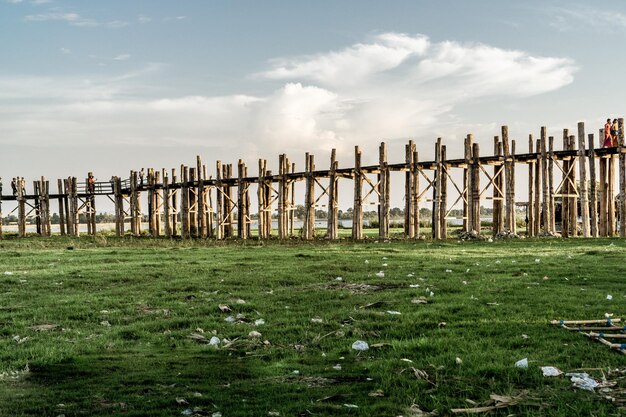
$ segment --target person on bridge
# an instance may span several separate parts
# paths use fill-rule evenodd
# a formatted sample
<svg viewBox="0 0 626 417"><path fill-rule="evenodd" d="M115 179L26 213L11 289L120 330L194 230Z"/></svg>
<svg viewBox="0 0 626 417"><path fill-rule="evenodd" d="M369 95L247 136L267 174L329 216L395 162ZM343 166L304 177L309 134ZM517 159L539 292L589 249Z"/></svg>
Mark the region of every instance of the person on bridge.
<svg viewBox="0 0 626 417"><path fill-rule="evenodd" d="M619 144L618 132L619 130L618 121L617 119L613 119L611 126L612 146L616 148Z"/></svg>
<svg viewBox="0 0 626 417"><path fill-rule="evenodd" d="M17 190L18 192L17 185L17 181L15 177L14 177L11 182L12 192L13 192L13 196L17 196Z"/></svg>

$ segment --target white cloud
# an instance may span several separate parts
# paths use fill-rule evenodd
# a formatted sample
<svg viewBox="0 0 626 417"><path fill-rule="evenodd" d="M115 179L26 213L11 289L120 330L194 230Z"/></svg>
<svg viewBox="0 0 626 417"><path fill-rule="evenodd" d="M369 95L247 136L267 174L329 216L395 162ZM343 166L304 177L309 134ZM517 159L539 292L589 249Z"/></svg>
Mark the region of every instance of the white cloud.
<svg viewBox="0 0 626 417"><path fill-rule="evenodd" d="M124 54L120 54L113 58L113 60L120 61L125 61L130 59L131 57L131 55L126 53Z"/></svg>
<svg viewBox="0 0 626 417"><path fill-rule="evenodd" d="M487 98L505 99L526 97L546 93L572 83L576 68L573 62L564 58L534 56L524 51L506 50L485 45L450 42L432 43L426 36L389 33L377 36L370 43L360 43L343 49L309 57L285 58L276 61L267 71L257 74L255 80L263 84L263 77L285 82L271 93L254 96L243 93L216 97L159 95L162 99L146 99L147 74L154 78L163 66L155 64L116 77L73 79L0 77L0 128L3 132L0 143L51 144L116 143L149 143L156 146L178 144L195 148L206 146L221 147L233 157L269 157L287 151L295 156L304 151L325 151L334 147L349 152L354 145L373 146L381 141L420 136L436 137L448 131L456 107ZM118 55L118 60L131 58L128 54Z"/></svg>
<svg viewBox="0 0 626 417"><path fill-rule="evenodd" d="M562 32L591 28L605 32L612 32L618 29L626 29L626 14L615 10L605 10L587 6L579 5L566 6L568 7L554 6L546 6L539 10L550 18L549 25Z"/></svg>
<svg viewBox="0 0 626 417"><path fill-rule="evenodd" d="M63 54L70 54L73 52L70 49L63 47L58 50Z"/></svg>
<svg viewBox="0 0 626 417"><path fill-rule="evenodd" d="M7 3L14 4L18 4L22 2L24 0L6 0Z"/></svg>
<svg viewBox="0 0 626 417"><path fill-rule="evenodd" d="M138 17L138 22L143 24L151 22L153 19L150 17L141 15L141 16Z"/></svg>

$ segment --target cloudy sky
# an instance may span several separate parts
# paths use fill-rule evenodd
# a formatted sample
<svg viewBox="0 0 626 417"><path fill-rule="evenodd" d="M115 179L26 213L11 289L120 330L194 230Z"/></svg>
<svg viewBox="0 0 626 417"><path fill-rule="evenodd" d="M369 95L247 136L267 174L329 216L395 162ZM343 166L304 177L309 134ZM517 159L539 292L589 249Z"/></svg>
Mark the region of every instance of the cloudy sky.
<svg viewBox="0 0 626 417"><path fill-rule="evenodd" d="M576 121L585 121L595 133L604 119L623 114L626 85L623 74L626 58L622 50L626 34L626 1L449 1L388 1L344 0L291 1L109 0L105 1L51 0L0 0L0 176L6 179L19 174L30 179L43 175L53 179L70 175L82 176L91 169L101 181L141 167L169 168L193 163L199 153L212 169L216 158L229 163L244 157L254 173L258 157L266 158L275 169L279 153L285 152L302 168L305 151L316 154L318 168L326 168L331 147L339 150L340 166L352 166L352 146L360 144L369 163L376 159L378 142L388 141L391 162L400 162L407 139L416 139L422 159L431 159L434 139L443 137L451 157L462 154L462 138L470 132L489 149L502 124L508 124L511 136L526 144L529 133L537 134L543 124L557 137L563 127L576 128Z"/></svg>

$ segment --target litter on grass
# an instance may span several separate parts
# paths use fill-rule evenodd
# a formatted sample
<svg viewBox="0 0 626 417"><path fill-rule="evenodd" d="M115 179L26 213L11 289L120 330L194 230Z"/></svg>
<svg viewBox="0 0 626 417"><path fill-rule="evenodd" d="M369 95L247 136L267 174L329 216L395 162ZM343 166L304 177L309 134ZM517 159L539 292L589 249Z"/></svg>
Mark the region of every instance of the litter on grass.
<svg viewBox="0 0 626 417"><path fill-rule="evenodd" d="M600 384L592 378L586 373L567 373L566 376L570 377L574 387L578 388L583 390L592 391Z"/></svg>
<svg viewBox="0 0 626 417"><path fill-rule="evenodd" d="M352 345L352 349L359 351L365 351L369 349L369 346L367 342L359 340L356 340Z"/></svg>
<svg viewBox="0 0 626 417"><path fill-rule="evenodd" d="M528 360L527 358L523 358L515 363L515 366L519 368L524 368L522 369L528 368Z"/></svg>
<svg viewBox="0 0 626 417"><path fill-rule="evenodd" d="M544 377L552 377L560 375L564 373L558 369L558 368L550 366L541 367L541 369Z"/></svg>

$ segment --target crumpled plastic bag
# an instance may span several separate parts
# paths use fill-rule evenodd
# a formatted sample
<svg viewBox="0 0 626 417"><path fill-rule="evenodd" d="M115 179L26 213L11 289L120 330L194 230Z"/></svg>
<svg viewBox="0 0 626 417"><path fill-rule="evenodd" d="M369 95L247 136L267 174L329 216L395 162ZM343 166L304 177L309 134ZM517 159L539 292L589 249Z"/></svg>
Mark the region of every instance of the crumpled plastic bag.
<svg viewBox="0 0 626 417"><path fill-rule="evenodd" d="M592 378L586 373L567 373L566 376L571 377L571 382L573 383L574 387L589 391L594 391L594 388L600 384Z"/></svg>
<svg viewBox="0 0 626 417"><path fill-rule="evenodd" d="M352 349L359 351L365 351L369 349L369 346L367 342L359 340L356 340L352 345Z"/></svg>

